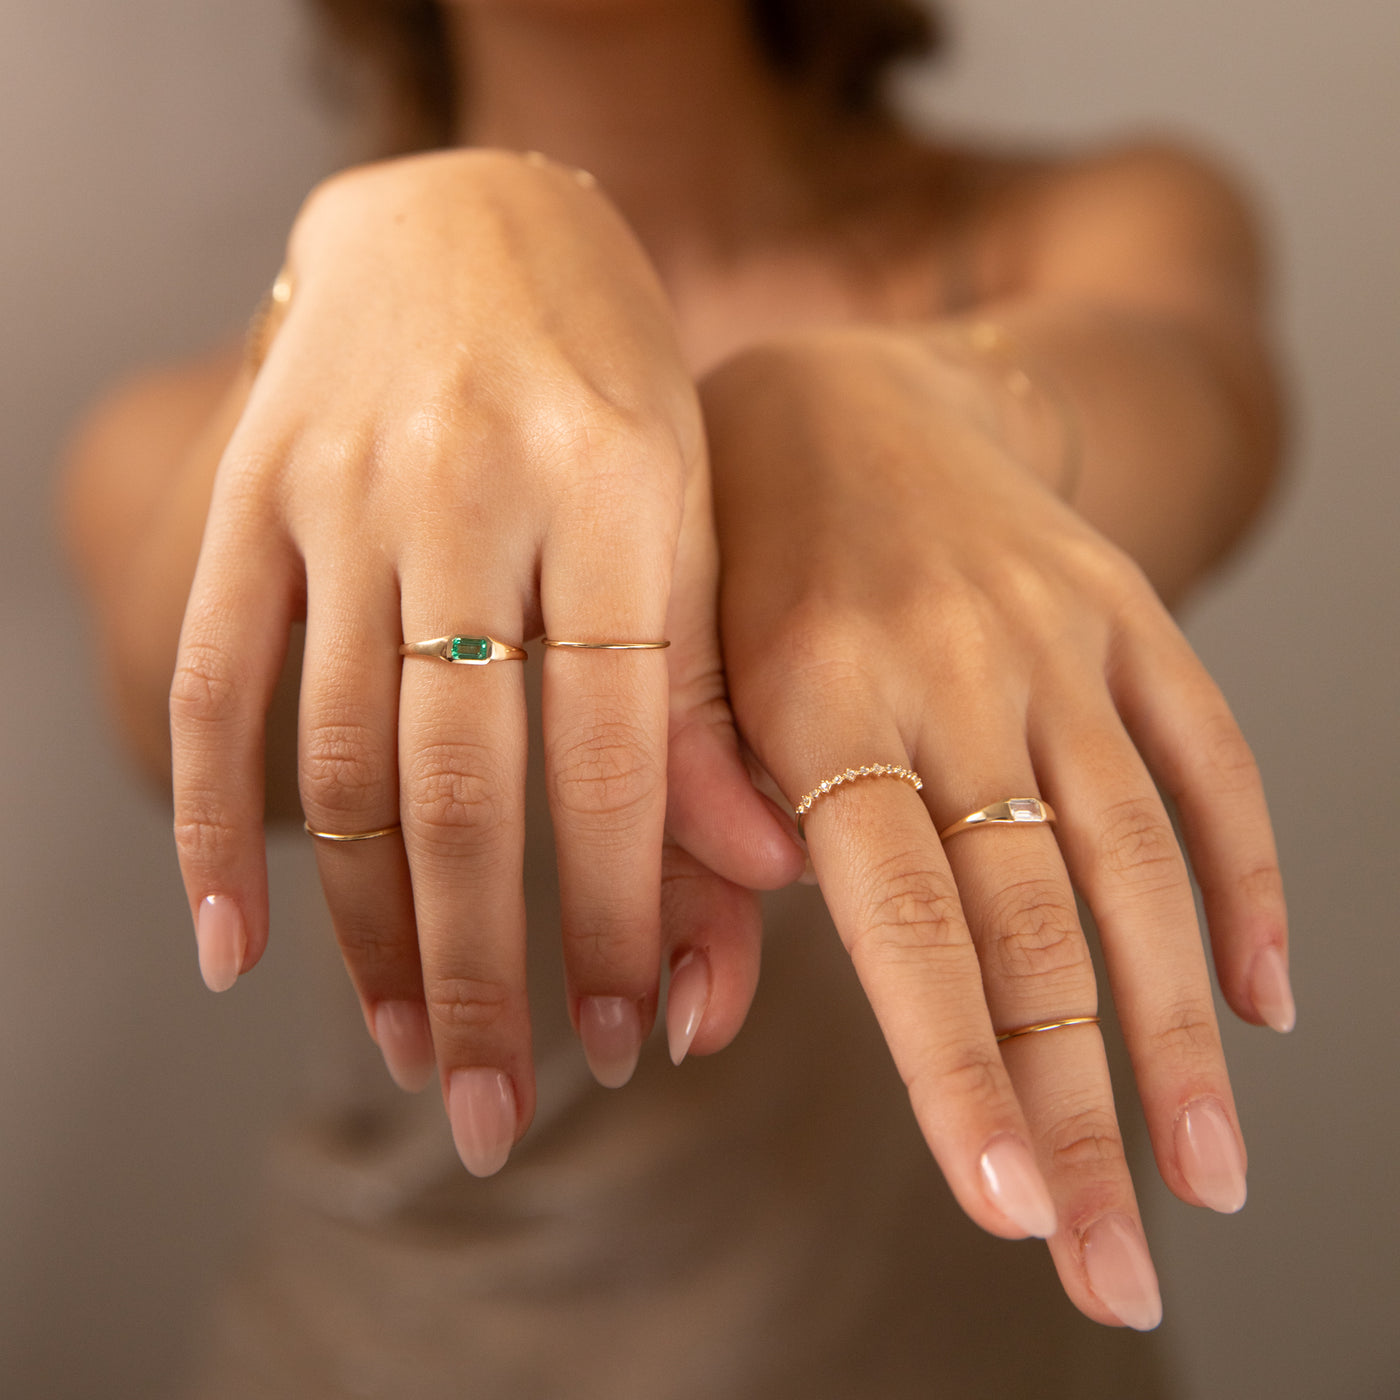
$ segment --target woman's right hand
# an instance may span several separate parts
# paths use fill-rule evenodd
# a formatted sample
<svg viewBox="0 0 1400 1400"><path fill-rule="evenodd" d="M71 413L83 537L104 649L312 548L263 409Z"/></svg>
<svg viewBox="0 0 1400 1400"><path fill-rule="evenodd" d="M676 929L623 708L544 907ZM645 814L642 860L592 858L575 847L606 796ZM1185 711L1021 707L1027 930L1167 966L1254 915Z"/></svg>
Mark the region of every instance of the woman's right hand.
<svg viewBox="0 0 1400 1400"><path fill-rule="evenodd" d="M307 619L299 725L299 790L311 829L348 835L402 824L401 834L352 843L316 842L329 910L369 1027L399 1083L421 1088L437 1064L458 1150L473 1172L497 1170L533 1114L522 879L526 721L521 667L506 660L475 668L398 655L399 643L452 635L601 641L675 640L671 651L547 651L543 733L557 845L570 1011L595 1074L607 1085L626 1081L655 1012L660 949L659 896L668 728L690 777L671 793L673 822L702 863L737 883L766 887L788 881L801 862L781 823L748 784L724 702L713 616L715 559L701 419L660 286L624 223L586 177L530 157L459 150L368 167L332 179L308 200L289 243L294 294L218 469L171 695L176 833L206 981L222 989L259 960L269 927L262 823L264 720L295 618ZM721 985L736 1030L745 996Z"/></svg>

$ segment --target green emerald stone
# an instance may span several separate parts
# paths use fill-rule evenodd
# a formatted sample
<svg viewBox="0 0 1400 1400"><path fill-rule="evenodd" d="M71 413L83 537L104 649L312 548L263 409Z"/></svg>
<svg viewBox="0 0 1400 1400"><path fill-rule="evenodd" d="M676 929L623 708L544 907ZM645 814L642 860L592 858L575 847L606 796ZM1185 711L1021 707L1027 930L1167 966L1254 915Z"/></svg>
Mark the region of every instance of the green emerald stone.
<svg viewBox="0 0 1400 1400"><path fill-rule="evenodd" d="M450 658L454 661L488 661L491 654L490 638L464 637L452 637L450 645Z"/></svg>

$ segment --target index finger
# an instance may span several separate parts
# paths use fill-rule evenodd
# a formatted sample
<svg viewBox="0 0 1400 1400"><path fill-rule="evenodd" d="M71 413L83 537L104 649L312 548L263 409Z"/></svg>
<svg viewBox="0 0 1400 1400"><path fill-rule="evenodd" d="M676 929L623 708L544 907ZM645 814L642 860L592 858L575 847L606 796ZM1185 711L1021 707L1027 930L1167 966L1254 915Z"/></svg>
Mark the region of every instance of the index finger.
<svg viewBox="0 0 1400 1400"><path fill-rule="evenodd" d="M789 763L780 779L789 793L811 791L840 774L844 781L819 797L803 821L813 864L829 909L887 1041L923 1135L963 1210L987 1231L1007 1237L1054 1234L1055 1209L1031 1147L1027 1123L999 1053L982 986L981 970L948 863L925 806L911 786L886 772L845 780L845 771L878 764L909 768L901 740L893 730L839 727L803 761L800 774Z"/></svg>

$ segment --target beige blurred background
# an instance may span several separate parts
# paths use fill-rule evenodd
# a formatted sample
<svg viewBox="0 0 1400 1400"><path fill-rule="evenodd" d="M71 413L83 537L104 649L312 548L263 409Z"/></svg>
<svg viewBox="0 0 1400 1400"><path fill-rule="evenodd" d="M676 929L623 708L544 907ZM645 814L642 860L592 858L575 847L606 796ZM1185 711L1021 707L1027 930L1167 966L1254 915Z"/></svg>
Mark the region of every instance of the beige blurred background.
<svg viewBox="0 0 1400 1400"><path fill-rule="evenodd" d="M348 155L348 140L317 91L296 1L3 0L0 32L0 892L0 1394L17 1399L164 1397L178 1382L197 1343L200 1312L236 1245L265 1128L296 1086L307 1030L298 1016L305 943L324 934L298 842L277 846L274 945L259 973L219 1000L201 990L163 807L136 784L112 750L84 654L83 627L50 536L50 469L66 425L99 388L135 365L189 354L240 325L279 261L280 241L306 187ZM1251 1201L1238 1218L1193 1211L1147 1185L1148 1224L1163 1276L1167 1343L1183 1400L1381 1400L1400 1396L1400 1092L1397 1087L1400 620L1400 7L1392 0L1035 0L958 0L954 62L910 85L909 103L925 116L979 129L1091 139L1138 127L1167 127L1207 142L1249 174L1274 226L1280 278L1279 320L1297 388L1293 477L1259 537L1186 621L1256 746L1275 811L1294 918L1299 1028L1290 1040L1229 1023L1226 1038L1251 1155Z"/></svg>

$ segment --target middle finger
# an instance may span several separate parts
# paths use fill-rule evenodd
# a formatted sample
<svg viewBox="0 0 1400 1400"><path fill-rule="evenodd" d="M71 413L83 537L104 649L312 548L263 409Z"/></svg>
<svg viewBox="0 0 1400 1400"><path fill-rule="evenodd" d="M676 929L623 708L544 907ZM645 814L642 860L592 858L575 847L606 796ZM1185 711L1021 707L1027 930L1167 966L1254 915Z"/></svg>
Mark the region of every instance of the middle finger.
<svg viewBox="0 0 1400 1400"><path fill-rule="evenodd" d="M1114 1107L1104 1048L1095 1024L1081 1023L1004 1039L1001 1053L1036 1137L1062 1227L1050 1246L1067 1291L1081 1309L1101 1320L1150 1329L1160 1320L1160 1298L1138 1211ZM966 827L943 841L979 955L987 1004L998 1034L1097 1014L1095 978L1064 865L1050 825L1021 821ZM993 716L983 710L978 720L940 738L937 756L926 761L936 776L925 788L926 799L940 831L995 802L1038 796L1022 728L1008 710Z"/></svg>
<svg viewBox="0 0 1400 1400"><path fill-rule="evenodd" d="M406 656L402 662L399 750L403 836L411 869L425 996L455 1143L468 1169L481 1176L499 1169L532 1114L534 1093L527 998L523 881L524 799L527 734L522 662L497 659L481 665L453 664L430 657ZM461 655L473 656L472 638L520 643L520 594L486 582L507 576L484 558L478 575L448 568L415 570L403 580L403 635L408 644L449 634L462 637Z"/></svg>

